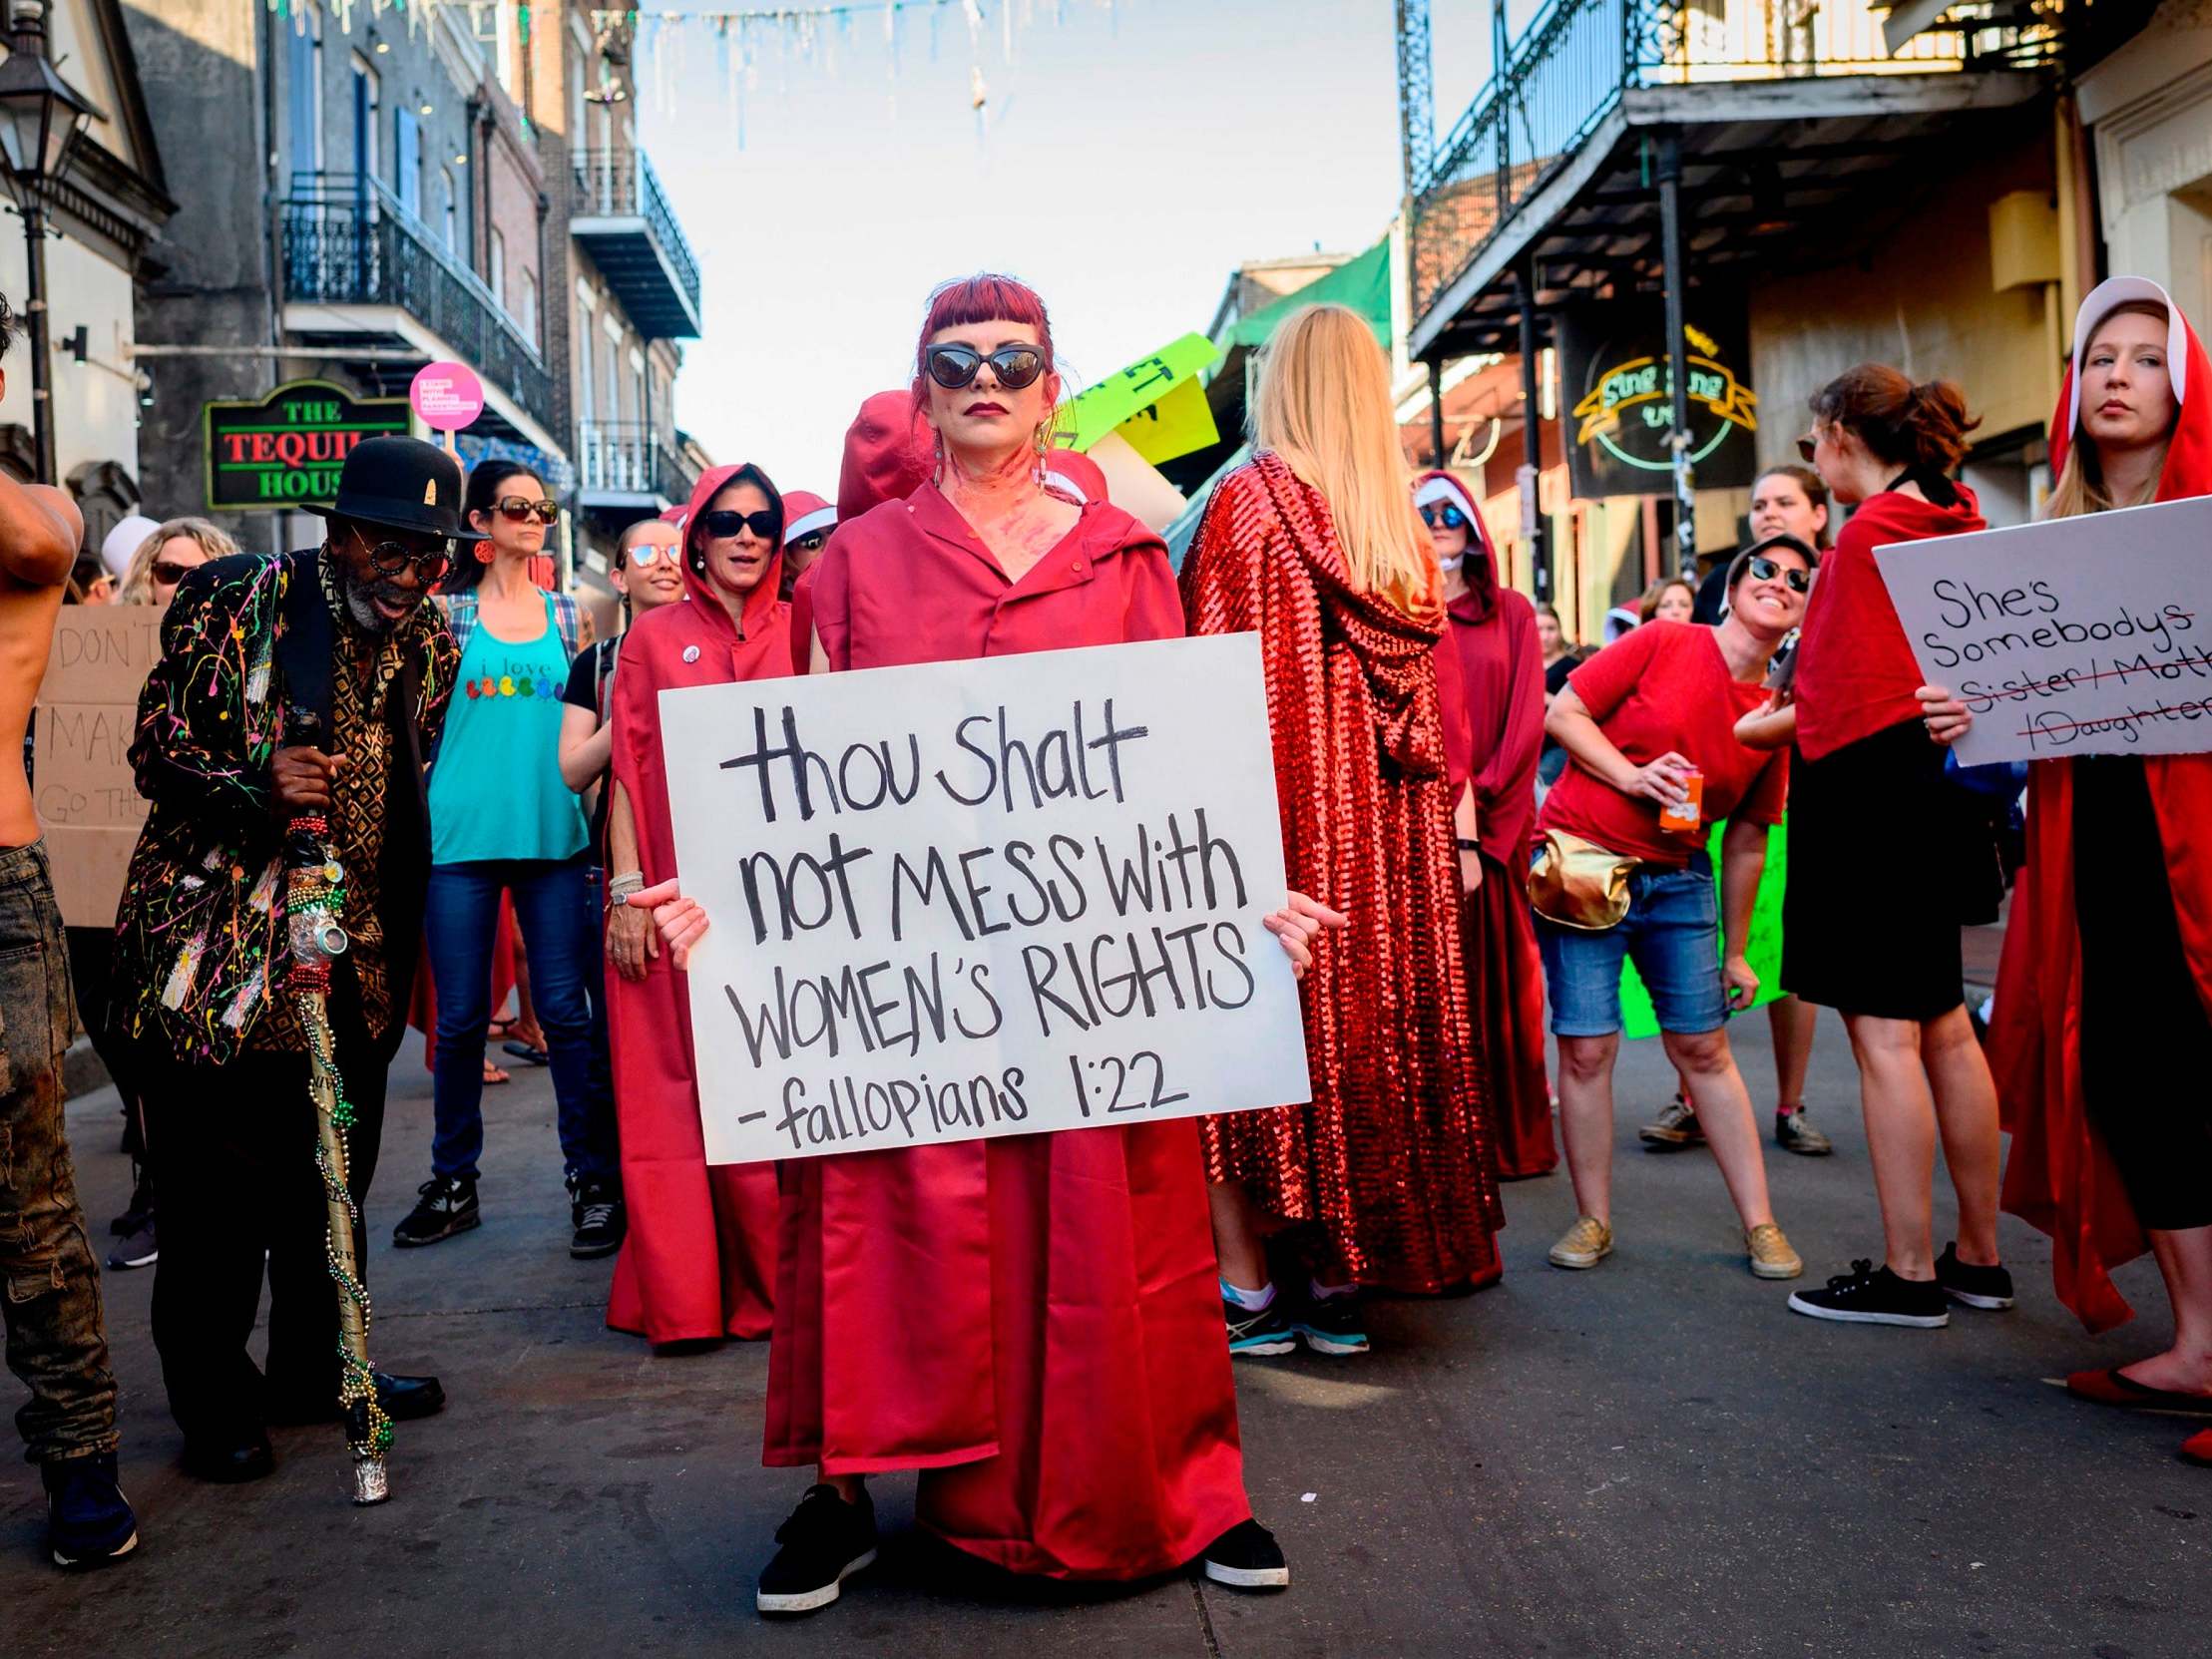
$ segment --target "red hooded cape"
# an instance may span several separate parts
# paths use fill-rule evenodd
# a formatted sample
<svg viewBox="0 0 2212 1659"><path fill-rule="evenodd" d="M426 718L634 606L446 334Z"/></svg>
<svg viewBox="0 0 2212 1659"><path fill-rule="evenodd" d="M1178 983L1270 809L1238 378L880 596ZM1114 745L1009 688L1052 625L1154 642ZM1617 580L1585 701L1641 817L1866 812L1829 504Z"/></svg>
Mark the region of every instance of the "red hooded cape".
<svg viewBox="0 0 2212 1659"><path fill-rule="evenodd" d="M610 1032L629 1231L615 1272L607 1324L659 1343L767 1335L771 1324L777 1194L773 1165L706 1165L692 1068L687 984L663 950L636 984L608 969ZM683 571L687 601L640 616L625 639L612 694L613 771L632 804L642 873L650 886L676 874L659 717L660 690L788 675L788 608L778 600L781 549L742 607L742 627L733 624L705 576L690 566L706 507L742 468L726 465L703 474L686 509Z"/></svg>
<svg viewBox="0 0 2212 1659"><path fill-rule="evenodd" d="M957 1546L1009 1570L1070 1579L1129 1579L1178 1567L1248 1515L1197 1127L1182 1120L806 1159L787 1162L763 1461L847 1473L920 1467L916 1519ZM832 671L1180 636L1183 621L1163 544L1124 512L1093 501L1068 536L1013 585L945 496L929 483L842 525L811 570L814 627Z"/></svg>
<svg viewBox="0 0 2212 1659"><path fill-rule="evenodd" d="M1519 1179L1548 1173L1558 1162L1546 1064L1543 966L1523 883L1535 815L1535 783L1544 734L1545 682L1534 605L1525 595L1500 585L1495 547L1482 516L1460 480L1448 472L1432 471L1417 481L1417 491L1453 501L1470 521L1463 573L1469 591L1446 604L1450 623L1436 646L1454 800L1463 782L1473 781L1485 876L1478 892L1461 897L1461 918L1468 973L1470 1011L1489 1069L1499 1174Z"/></svg>
<svg viewBox="0 0 2212 1659"><path fill-rule="evenodd" d="M2092 1331L2108 1330L2133 1316L2108 1274L2148 1247L2120 1179L2086 1113L2080 1067L2081 970L2074 904L2071 761L2035 761L2028 785L2027 860L2013 893L1989 1044L2011 1144L2002 1189L2002 1205L2053 1239L2053 1280L2059 1298ZM2212 1011L2212 755L2144 756L2146 779L2166 854L2166 869L2184 951L2200 997ZM2166 501L2212 493L2212 365L2198 336L2167 299L2170 315L2178 320L2181 410L2154 499ZM2053 477L2059 473L2074 432L2072 393L2082 348L2114 301L2092 291L2076 324L2074 365L2060 394L2049 438Z"/></svg>
<svg viewBox="0 0 2212 1659"><path fill-rule="evenodd" d="M1468 1015L1436 641L1447 623L1440 608L1413 615L1353 586L1326 501L1270 451L1232 472L1216 486L1180 576L1193 632L1259 631L1290 887L1347 912L1349 928L1318 938L1300 997L1314 1092L1311 1103L1202 1118L1209 1174L1245 1183L1263 1212L1318 1227L1358 1283L1415 1294L1490 1283L1502 1272L1494 1232L1503 1220L1479 1034Z"/></svg>

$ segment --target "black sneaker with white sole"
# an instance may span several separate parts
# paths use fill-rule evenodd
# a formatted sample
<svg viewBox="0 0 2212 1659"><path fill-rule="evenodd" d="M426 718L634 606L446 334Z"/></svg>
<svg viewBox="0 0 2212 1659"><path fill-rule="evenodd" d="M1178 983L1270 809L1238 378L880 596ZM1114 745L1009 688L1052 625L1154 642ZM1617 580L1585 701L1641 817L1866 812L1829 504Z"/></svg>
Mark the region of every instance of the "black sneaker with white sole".
<svg viewBox="0 0 2212 1659"><path fill-rule="evenodd" d="M1825 1320L1931 1329L1949 1326L1949 1303L1943 1288L1934 1281L1907 1281L1894 1274L1886 1265L1878 1269L1867 1259L1858 1259L1849 1274L1831 1277L1823 1289L1794 1292L1788 1304L1792 1311Z"/></svg>
<svg viewBox="0 0 2212 1659"><path fill-rule="evenodd" d="M1218 1538L1203 1554L1202 1569L1206 1579L1239 1589L1260 1590L1287 1588L1291 1578L1285 1556L1270 1530L1249 1518Z"/></svg>
<svg viewBox="0 0 2212 1659"><path fill-rule="evenodd" d="M2014 1288L2010 1274L2002 1265L1979 1266L1962 1262L1957 1257L1955 1243L1949 1243L1936 1265L1936 1281L1951 1301L1979 1310L1999 1311L2015 1306Z"/></svg>
<svg viewBox="0 0 2212 1659"><path fill-rule="evenodd" d="M872 1498L863 1487L857 1501L847 1502L828 1484L810 1486L795 1510L776 1532L779 1549L760 1575L756 1590L756 1608L761 1614L788 1615L809 1613L830 1605L840 1597L842 1580L872 1565L877 1557L877 1537Z"/></svg>
<svg viewBox="0 0 2212 1659"><path fill-rule="evenodd" d="M1357 1294L1340 1294L1324 1297L1306 1296L1289 1322L1292 1328L1315 1353L1332 1356L1345 1356L1368 1353L1370 1346Z"/></svg>
<svg viewBox="0 0 2212 1659"><path fill-rule="evenodd" d="M1263 1310L1253 1311L1224 1295L1222 1303L1229 1348L1232 1356L1270 1356L1292 1353L1297 1345L1297 1335L1283 1313L1283 1297L1278 1293Z"/></svg>
<svg viewBox="0 0 2212 1659"><path fill-rule="evenodd" d="M620 1249L627 1231L627 1210L619 1185L604 1177L585 1177L572 1186L572 1258L582 1260L602 1257Z"/></svg>
<svg viewBox="0 0 2212 1659"><path fill-rule="evenodd" d="M117 1453L110 1452L45 1462L40 1467L48 1501L48 1547L54 1563L65 1568L82 1569L110 1564L128 1555L139 1543L135 1514L117 1482Z"/></svg>
<svg viewBox="0 0 2212 1659"><path fill-rule="evenodd" d="M393 1242L396 1247L414 1247L432 1244L479 1226L482 1221L475 1180L435 1175L418 1188L418 1204L394 1229Z"/></svg>

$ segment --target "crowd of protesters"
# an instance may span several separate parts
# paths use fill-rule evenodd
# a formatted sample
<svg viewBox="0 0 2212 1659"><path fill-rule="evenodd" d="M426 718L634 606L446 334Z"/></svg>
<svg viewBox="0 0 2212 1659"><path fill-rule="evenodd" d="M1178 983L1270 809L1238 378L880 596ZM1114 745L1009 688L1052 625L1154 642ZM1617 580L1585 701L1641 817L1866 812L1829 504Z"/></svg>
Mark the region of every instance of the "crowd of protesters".
<svg viewBox="0 0 2212 1659"><path fill-rule="evenodd" d="M1681 1087L1642 1139L1712 1150L1756 1277L1793 1280L1805 1266L1771 1209L1758 1116L1725 1027L1762 994L1748 936L1773 837L1788 835L1772 1138L1791 1154L1831 1154L1803 1103L1818 1007L1839 1012L1857 1064L1884 1250L1787 1304L1816 1318L1922 1329L2015 1301L1996 1241L2000 1205L2055 1236L2060 1297L2095 1330L2128 1317L2107 1270L2148 1247L2174 1306L2169 1350L2067 1381L2088 1402L2212 1415L2212 1114L2159 1081L2212 1051L2212 887L2185 839L2212 809L2212 758L2038 762L2027 781L2027 845L1987 1051L1966 1006L1959 926L1994 914L1986 831L1946 758L1974 714L1918 670L1872 550L1983 528L1959 468L1974 421L1959 388L1861 364L1814 396L1804 458L1753 484L1746 544L1700 581L1669 577L1608 617L1596 651L1514 589L1472 491L1451 472L1406 476L1385 359L1363 319L1326 304L1291 315L1269 343L1253 397L1254 457L1215 485L1182 568L1054 434L1064 391L1045 303L1017 280L985 275L932 293L906 384L861 404L832 504L741 464L708 470L682 508L629 527L611 561L624 626L594 643L575 602L540 581L560 502L530 467L377 438L349 455L321 546L261 560L195 518L131 525L119 568L86 569L66 499L0 479L0 714L24 723L61 601L168 606L131 755L149 810L114 930L68 940L79 1007L118 1083L140 1172L115 1266L158 1260L153 1332L190 1472L221 1482L269 1473L268 1424L335 1416L337 1298L327 1271L306 1084L311 1057L343 1072L357 1205L379 1161L385 1079L410 1017L429 1034L436 1130L396 1246L439 1245L477 1227L490 1037L551 1069L576 1257L619 1254L606 1322L663 1350L768 1337L763 1461L813 1471L756 1589L763 1613L816 1611L876 1558L869 1474L919 1468L918 1523L1013 1573L1121 1581L1192 1563L1224 1585L1280 1589L1291 1571L1247 1497L1231 1366L1237 1357L1367 1352L1364 1295L1466 1291L1499 1277L1500 1183L1567 1168L1576 1216L1548 1260L1588 1271L1616 1252L1611 1176L1624 962L1641 978ZM1182 636L1258 632L1289 885L1266 924L1298 976L1314 1098L1270 1109L767 1164L709 1164L702 1140L684 969L710 919L680 887L661 723L663 689ZM93 1565L131 1549L99 1298L60 1138L59 1055L70 1030L61 956L13 949L59 932L28 790L0 771L0 1013L49 1051L10 1048L0 1229L22 1228L56 1294L8 1301L9 1360L34 1393L20 1424L46 1475L55 1559ZM2085 300L2052 447L2057 518L2212 491L2212 363L2163 291L2121 278ZM329 1052L317 1054L282 992L293 961L277 879L288 825L325 835L349 947L331 974ZM390 1417L441 1410L437 1378L374 1374ZM1957 1197L1959 1238L1935 1251L1933 1171L1939 1140ZM268 1361L245 1354L266 1277ZM2149 1010L2167 1046L2154 1058L2127 1033ZM510 985L528 986L525 1019L498 1020ZM1869 801L1911 834L1869 834Z"/></svg>

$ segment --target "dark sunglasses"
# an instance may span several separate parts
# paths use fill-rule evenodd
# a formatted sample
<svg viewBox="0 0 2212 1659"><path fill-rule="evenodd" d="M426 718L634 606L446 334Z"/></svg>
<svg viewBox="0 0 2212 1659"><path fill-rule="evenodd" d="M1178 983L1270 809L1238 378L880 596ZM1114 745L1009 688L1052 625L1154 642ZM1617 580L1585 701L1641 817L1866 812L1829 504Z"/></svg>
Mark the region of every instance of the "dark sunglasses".
<svg viewBox="0 0 2212 1659"><path fill-rule="evenodd" d="M497 510L502 517L513 523L524 523L534 516L541 524L550 526L558 522L561 510L557 502L549 498L532 501L516 495L499 499Z"/></svg>
<svg viewBox="0 0 2212 1659"><path fill-rule="evenodd" d="M1426 505L1420 509L1420 514L1425 525L1432 529L1465 529L1470 522L1455 503L1445 502Z"/></svg>
<svg viewBox="0 0 2212 1659"><path fill-rule="evenodd" d="M1045 370L1045 359L1039 348L1021 344L1007 345L987 355L961 345L947 344L929 347L925 360L931 378L944 389L957 390L971 385L985 362L989 363L999 384L1009 390L1023 390L1037 381Z"/></svg>
<svg viewBox="0 0 2212 1659"><path fill-rule="evenodd" d="M1780 575L1793 592L1803 595L1809 592L1811 578L1808 572L1794 567L1784 568L1775 560L1761 556L1748 559L1745 572L1755 581L1770 582Z"/></svg>
<svg viewBox="0 0 2212 1659"><path fill-rule="evenodd" d="M700 522L708 539L732 539L748 527L757 539L773 542L780 529L780 516L772 509L763 509L747 514L733 510L717 510L706 513Z"/></svg>
<svg viewBox="0 0 2212 1659"><path fill-rule="evenodd" d="M412 565L423 585L435 583L448 571L452 561L451 542L442 540L430 548L420 549L394 540L366 545L371 567L381 576L396 577Z"/></svg>
<svg viewBox="0 0 2212 1659"><path fill-rule="evenodd" d="M1796 449L1803 462L1810 466L1814 461L1818 441L1817 434L1798 437L1796 441Z"/></svg>
<svg viewBox="0 0 2212 1659"><path fill-rule="evenodd" d="M154 563L151 568L151 576L155 582L162 585L173 586L180 584L190 571L199 567L163 560Z"/></svg>
<svg viewBox="0 0 2212 1659"><path fill-rule="evenodd" d="M797 539L787 544L787 551L807 553L818 551L826 541L827 533L818 531Z"/></svg>

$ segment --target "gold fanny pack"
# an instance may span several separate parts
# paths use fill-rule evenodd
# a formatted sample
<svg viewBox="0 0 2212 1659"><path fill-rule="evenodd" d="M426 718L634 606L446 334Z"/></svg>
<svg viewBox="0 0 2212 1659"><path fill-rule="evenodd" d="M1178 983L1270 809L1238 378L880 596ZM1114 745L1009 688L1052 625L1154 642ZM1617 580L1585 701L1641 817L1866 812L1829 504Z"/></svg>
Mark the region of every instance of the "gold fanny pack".
<svg viewBox="0 0 2212 1659"><path fill-rule="evenodd" d="M1554 828L1545 831L1529 873L1527 887L1531 904L1538 914L1556 925L1583 931L1604 931L1623 921L1630 907L1629 877L1643 862L1637 857L1614 853L1569 832Z"/></svg>

